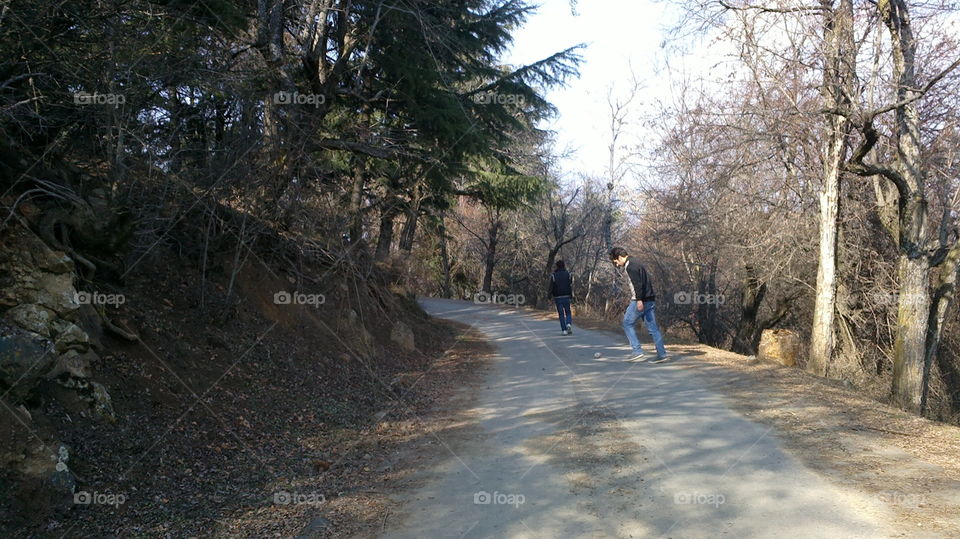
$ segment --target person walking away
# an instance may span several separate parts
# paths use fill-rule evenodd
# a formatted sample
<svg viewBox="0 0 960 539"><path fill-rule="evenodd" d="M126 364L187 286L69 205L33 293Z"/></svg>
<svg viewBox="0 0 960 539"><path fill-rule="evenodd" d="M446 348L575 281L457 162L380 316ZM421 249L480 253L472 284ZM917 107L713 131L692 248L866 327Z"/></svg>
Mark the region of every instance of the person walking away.
<svg viewBox="0 0 960 539"><path fill-rule="evenodd" d="M572 282L572 278L569 272L565 268L565 264L563 260L556 261L556 269L551 275L550 293L555 302L560 322L562 335L572 335L572 323L571 300L573 295Z"/></svg>
<svg viewBox="0 0 960 539"><path fill-rule="evenodd" d="M623 318L622 326L633 351L627 361L641 362L646 360L634 326L638 320L643 319L653 341L657 352L657 359L651 363L660 363L668 360L663 340L655 319L655 302L656 298L652 284L645 269L638 260L628 255L627 251L620 247L614 247L609 254L610 260L619 268L623 268L626 274L629 285L630 299Z"/></svg>

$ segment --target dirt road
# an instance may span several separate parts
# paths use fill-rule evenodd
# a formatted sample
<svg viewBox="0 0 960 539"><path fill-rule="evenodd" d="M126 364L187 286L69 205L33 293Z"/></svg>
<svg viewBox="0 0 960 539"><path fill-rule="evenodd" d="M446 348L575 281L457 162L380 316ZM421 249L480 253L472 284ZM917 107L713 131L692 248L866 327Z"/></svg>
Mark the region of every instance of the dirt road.
<svg viewBox="0 0 960 539"><path fill-rule="evenodd" d="M573 336L561 336L557 322L538 320L524 312L449 300L423 300L430 314L463 322L486 334L499 354L470 415L475 425L470 436L440 441L445 456L424 472L422 487L399 498L401 510L393 512L381 536L390 537L893 537L892 515L876 497L832 484L809 470L784 450L772 428L752 422L727 406L723 397L703 384L702 376L680 367L680 362L698 360L690 355L662 365L623 362L629 348L609 334L578 329Z"/></svg>

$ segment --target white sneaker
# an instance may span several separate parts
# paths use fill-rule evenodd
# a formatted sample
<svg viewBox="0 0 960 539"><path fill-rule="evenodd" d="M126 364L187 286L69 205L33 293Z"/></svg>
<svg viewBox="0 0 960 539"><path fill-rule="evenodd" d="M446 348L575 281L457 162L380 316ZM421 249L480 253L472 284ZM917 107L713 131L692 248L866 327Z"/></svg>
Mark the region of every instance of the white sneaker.
<svg viewBox="0 0 960 539"><path fill-rule="evenodd" d="M645 362L647 359L645 355L641 352L641 353L632 355L625 361L632 362Z"/></svg>
<svg viewBox="0 0 960 539"><path fill-rule="evenodd" d="M571 335L573 334L572 327L573 326L569 326L569 327L566 334Z"/></svg>
<svg viewBox="0 0 960 539"><path fill-rule="evenodd" d="M567 330L562 330L561 334L565 336L566 335L568 334Z"/></svg>

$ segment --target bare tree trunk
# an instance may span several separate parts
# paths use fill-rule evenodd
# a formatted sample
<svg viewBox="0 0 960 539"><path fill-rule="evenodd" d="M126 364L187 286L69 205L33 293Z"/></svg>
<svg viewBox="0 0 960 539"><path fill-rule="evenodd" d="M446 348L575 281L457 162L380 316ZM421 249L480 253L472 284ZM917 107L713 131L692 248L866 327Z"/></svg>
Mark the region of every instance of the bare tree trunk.
<svg viewBox="0 0 960 539"><path fill-rule="evenodd" d="M349 234L351 243L357 243L361 241L363 232L363 219L362 214L363 196L365 181L363 174L360 170L355 170L351 192L350 205L351 218Z"/></svg>
<svg viewBox="0 0 960 539"><path fill-rule="evenodd" d="M440 249L442 270L443 274L442 291L443 297L448 298L452 298L451 279L451 266L448 252L445 219L442 213L438 225L438 236Z"/></svg>
<svg viewBox="0 0 960 539"><path fill-rule="evenodd" d="M282 212L279 205L280 195L288 184L294 171L284 149L284 136L279 108L283 103L276 98L278 92L294 92L295 84L285 68L284 57L284 24L285 0L257 0L257 35L255 46L268 69L267 94L263 99L262 137L267 165L267 175L258 189L266 215L276 219ZM296 113L296 107L288 107L288 120L292 121Z"/></svg>
<svg viewBox="0 0 960 539"><path fill-rule="evenodd" d="M377 245L374 258L378 261L386 260L389 256L394 234L394 229L395 211L390 210L386 210L381 214Z"/></svg>
<svg viewBox="0 0 960 539"><path fill-rule="evenodd" d="M488 230L487 251L485 256L484 273L481 290L487 293L492 293L492 280L496 259L496 252L498 241L498 236L501 223L497 214L493 219Z"/></svg>
<svg viewBox="0 0 960 539"><path fill-rule="evenodd" d="M923 388L924 372L929 311L929 267L925 258L911 258L903 253L899 260L900 295L899 293L897 324L894 345L892 396L895 403L903 409L919 413Z"/></svg>
<svg viewBox="0 0 960 539"><path fill-rule="evenodd" d="M420 207L419 202L412 202L406 213L406 219L402 228L398 248L403 251L408 252L412 250L417 228Z"/></svg>
<svg viewBox="0 0 960 539"><path fill-rule="evenodd" d="M921 414L925 414L927 409L930 373L938 350L948 309L952 306L956 291L957 273L960 268L960 243L955 243L948 253L940 268L940 279L934 294L930 311L926 343L926 355L924 361L921 404L920 402Z"/></svg>
<svg viewBox="0 0 960 539"><path fill-rule="evenodd" d="M613 184L611 183L608 188L608 199L604 211L605 211L603 225L603 236L606 247L606 252L609 253L613 247L612 235L613 219Z"/></svg>
<svg viewBox="0 0 960 539"><path fill-rule="evenodd" d="M697 304L696 308L700 329L698 337L701 343L717 347L722 345L724 338L723 329L719 319L718 302L714 301L708 301ZM698 284L698 292L709 297L717 298L716 276L718 259L713 257L706 271L706 275L701 274Z"/></svg>
<svg viewBox="0 0 960 539"><path fill-rule="evenodd" d="M587 272L586 279L582 282L586 282L586 291L582 298L582 305L588 305L591 298L591 294L593 289L594 274L594 270L592 268Z"/></svg>
<svg viewBox="0 0 960 539"><path fill-rule="evenodd" d="M841 169L846 157L846 138L849 128L847 117L835 113L827 116L827 131L823 146L823 183L819 198L819 247L815 305L807 370L820 376L827 376L832 361L835 345L835 318L837 283L836 274L840 181ZM853 17L851 0L841 0L839 9L833 10L833 0L820 0L823 9L825 52L823 91L827 108L836 111L848 108L845 96L851 95L847 88L852 79L853 69L850 56L856 54L853 45Z"/></svg>
<svg viewBox="0 0 960 539"><path fill-rule="evenodd" d="M930 324L937 319L930 305L930 269L943 262L932 251L927 232L928 223L925 174L921 154L921 132L917 101L936 79L923 90L917 83L915 68L916 46L906 0L882 0L876 4L880 17L889 32L892 57L892 75L896 87L895 104L860 115L857 123L863 139L846 168L861 176L881 176L896 188L896 199L887 199L884 189L877 190L879 200L896 206L898 220L884 222L884 226L894 233L898 249L898 276L900 288L894 343L893 374L891 393L893 402L905 410L920 414L928 375L927 369L934 359L941 329ZM875 116L891 110L895 112L892 139L895 144L896 155L893 167L864 161L880 137L873 124ZM940 248L946 248L946 233L941 229Z"/></svg>
<svg viewBox="0 0 960 539"><path fill-rule="evenodd" d="M826 376L833 357L834 345L834 321L837 285L836 274L840 179L840 166L843 159L843 150L844 146L842 120L838 117L830 117L830 133L825 144L823 188L819 196L819 249L815 304L809 356L806 369L819 376Z"/></svg>
<svg viewBox="0 0 960 539"><path fill-rule="evenodd" d="M764 297L766 293L766 284L759 281L756 277L754 267L748 264L745 269L746 278L743 287L741 299L741 317L733 340L732 351L739 354L749 355L756 353L757 349L754 337L759 333L757 316Z"/></svg>
<svg viewBox="0 0 960 539"><path fill-rule="evenodd" d="M900 205L900 251L899 264L900 292L898 308L898 326L896 331L892 390L893 401L903 409L919 413L923 389L930 301L929 280L930 261L924 249L927 233L927 201L925 197L925 179L922 167L920 145L920 120L915 101L920 93L916 80L914 63L916 47L907 6L904 0L885 0L878 3L878 9L890 32L893 57L893 72L897 86L897 100L903 104L895 108L896 125L897 157L896 167L902 183Z"/></svg>

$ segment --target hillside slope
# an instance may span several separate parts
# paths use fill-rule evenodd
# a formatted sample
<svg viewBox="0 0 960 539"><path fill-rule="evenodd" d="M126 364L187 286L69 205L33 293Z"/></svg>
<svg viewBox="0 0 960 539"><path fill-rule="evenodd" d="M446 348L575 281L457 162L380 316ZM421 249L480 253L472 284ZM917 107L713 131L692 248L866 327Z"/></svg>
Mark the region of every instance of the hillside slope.
<svg viewBox="0 0 960 539"><path fill-rule="evenodd" d="M303 257L299 244L275 234L239 257L227 250L204 258L183 255L165 244L146 252L122 282L80 280L69 257L48 248L26 227L6 227L0 240L0 272L4 293L0 308L4 411L0 415L0 491L0 528L5 536L206 535L234 516L263 508L262 526L276 526L276 533L294 533L305 523L289 516L307 508L283 503L283 493L310 486L312 492L336 492L335 474L362 466L363 450L369 450L369 428L379 421L375 413L401 404L414 409L432 400L428 384L409 392L410 376L429 370L440 353L454 343L454 328L433 322L405 293L388 268L342 254ZM255 253L272 253L269 263Z"/></svg>

